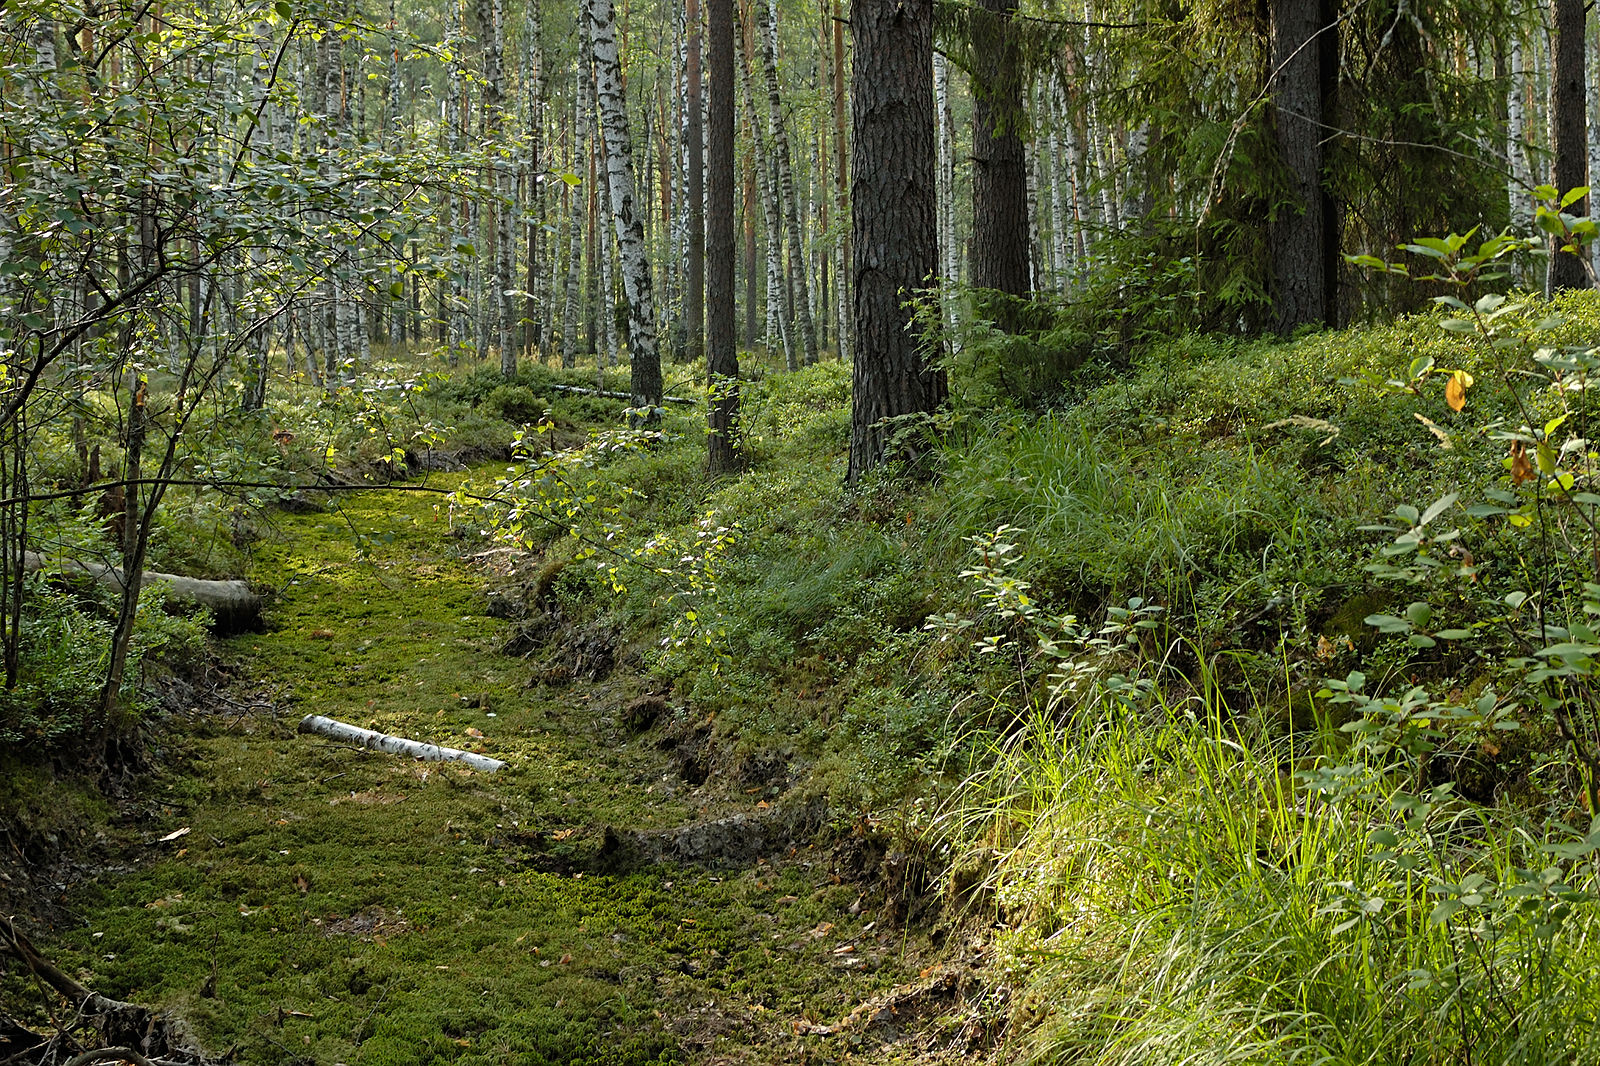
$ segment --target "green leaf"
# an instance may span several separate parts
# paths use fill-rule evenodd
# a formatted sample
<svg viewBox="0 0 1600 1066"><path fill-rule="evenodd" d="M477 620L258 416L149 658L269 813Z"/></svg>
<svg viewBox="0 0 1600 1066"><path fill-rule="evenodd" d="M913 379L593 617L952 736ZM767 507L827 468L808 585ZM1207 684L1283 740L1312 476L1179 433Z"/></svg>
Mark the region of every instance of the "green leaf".
<svg viewBox="0 0 1600 1066"><path fill-rule="evenodd" d="M1560 200L1559 204L1560 208L1564 209L1568 207L1587 196L1590 190L1588 186L1580 186L1569 190Z"/></svg>
<svg viewBox="0 0 1600 1066"><path fill-rule="evenodd" d="M1441 324L1442 328L1453 333L1464 334L1471 334L1476 332L1477 328L1474 322L1462 319L1446 319Z"/></svg>
<svg viewBox="0 0 1600 1066"><path fill-rule="evenodd" d="M286 20L292 20L293 14L291 4L286 0L275 0L274 9L280 17Z"/></svg>
<svg viewBox="0 0 1600 1066"><path fill-rule="evenodd" d="M1442 260L1447 258L1453 250L1448 241L1438 238L1425 237L1416 239L1414 243L1402 245L1402 249L1415 253Z"/></svg>
<svg viewBox="0 0 1600 1066"><path fill-rule="evenodd" d="M1422 515L1418 524L1425 526L1451 506L1458 499L1459 493L1451 493L1434 502Z"/></svg>
<svg viewBox="0 0 1600 1066"><path fill-rule="evenodd" d="M1445 899L1435 906L1429 916L1429 923L1433 925L1440 925L1445 923L1463 907L1462 903L1456 899Z"/></svg>

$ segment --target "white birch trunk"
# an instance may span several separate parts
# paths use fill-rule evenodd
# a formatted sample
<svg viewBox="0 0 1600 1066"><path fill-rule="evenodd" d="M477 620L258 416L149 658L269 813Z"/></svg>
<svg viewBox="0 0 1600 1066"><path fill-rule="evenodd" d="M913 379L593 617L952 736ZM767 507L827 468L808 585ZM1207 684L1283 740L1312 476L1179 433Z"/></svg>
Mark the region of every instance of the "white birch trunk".
<svg viewBox="0 0 1600 1066"><path fill-rule="evenodd" d="M1149 209L1148 187L1137 172L1149 143L1149 125L1144 121L1128 133L1124 164L1122 171L1123 183L1122 218L1130 224L1140 221Z"/></svg>
<svg viewBox="0 0 1600 1066"><path fill-rule="evenodd" d="M317 715L306 715L296 728L299 733L321 735L332 739L391 754L410 756L425 761L456 761L485 772L494 772L507 766L505 762L487 756L458 749L401 738Z"/></svg>
<svg viewBox="0 0 1600 1066"><path fill-rule="evenodd" d="M960 353L960 341L956 327L956 315L951 288L955 282L959 250L956 245L955 224L954 147L954 122L949 97L949 79L948 62L943 53L936 51L933 58L935 101L935 120L937 125L936 152L937 241L942 278L942 315L946 335L952 353Z"/></svg>
<svg viewBox="0 0 1600 1066"><path fill-rule="evenodd" d="M1062 139L1059 125L1058 88L1053 81L1046 88L1042 99L1049 130L1047 141L1047 162L1053 276L1050 280L1051 289L1059 291L1066 287L1071 261L1065 195L1066 182L1062 178Z"/></svg>
<svg viewBox="0 0 1600 1066"><path fill-rule="evenodd" d="M568 235L569 250L563 316L562 365L565 369L575 367L578 347L579 320L581 312L581 295L580 291L584 225L586 218L588 190L579 184L569 188ZM580 162L587 152L589 139L588 120L590 108L587 102L594 94L590 84L591 65L588 20L580 18L580 44L574 74L572 166L574 173L586 173L588 168Z"/></svg>
<svg viewBox="0 0 1600 1066"><path fill-rule="evenodd" d="M1600 37L1585 48L1586 64L1586 86L1590 96L1587 108L1588 163L1586 183L1593 187L1600 176L1600 50ZM1600 276L1600 240L1590 243L1589 253L1592 266ZM1591 216L1600 215L1592 195L1589 202Z"/></svg>
<svg viewBox="0 0 1600 1066"><path fill-rule="evenodd" d="M1533 186L1527 152L1528 128L1525 105L1526 77L1521 43L1514 34L1510 43L1507 101L1508 118L1506 151L1510 176L1507 187L1509 214L1514 231L1525 233L1531 228L1532 208L1529 192Z"/></svg>
<svg viewBox="0 0 1600 1066"><path fill-rule="evenodd" d="M754 59L744 54L739 72L749 113L751 117L750 127L756 159L755 167L765 219L767 289L766 294L767 321L766 326L767 347L770 351L775 335L781 343L788 369L796 370L798 363L784 297L785 287L782 264L782 226L764 125L759 118L761 111L757 106L751 71ZM742 51L742 36L735 35Z"/></svg>
<svg viewBox="0 0 1600 1066"><path fill-rule="evenodd" d="M817 339L810 306L809 287L805 259L805 244L799 221L789 142L783 115L776 61L777 57L774 8L759 0L752 5L756 13L756 28L759 38L758 44L767 91L774 157L778 179L778 187L789 245L787 281L794 300L794 308L803 346L806 366L817 362Z"/></svg>
<svg viewBox="0 0 1600 1066"><path fill-rule="evenodd" d="M1028 140L1023 142L1026 204L1026 213L1028 221L1029 261L1029 291L1040 290L1044 264L1041 253L1043 246L1039 228L1040 214L1038 205L1039 171L1038 145L1036 140Z"/></svg>
<svg viewBox="0 0 1600 1066"><path fill-rule="evenodd" d="M597 388L605 389L604 368L617 366L619 353L616 323L616 301L613 271L614 247L607 227L601 226L597 234L596 251L598 258L598 295L597 300L600 331L600 342L596 345L595 356ZM601 181L597 190L598 209L602 218L613 217L609 182ZM595 108L594 121L600 122L598 97L594 96L589 103Z"/></svg>
<svg viewBox="0 0 1600 1066"><path fill-rule="evenodd" d="M651 271L646 251L642 222L636 210L631 137L611 0L591 0L591 27L596 83L608 174L612 213L621 260L624 288L629 306L630 359L634 368L634 407L657 407L662 402ZM654 386L647 380L641 385L641 367L653 368Z"/></svg>
<svg viewBox="0 0 1600 1066"><path fill-rule="evenodd" d="M1091 260L1090 229L1092 223L1092 199L1086 194L1085 161L1075 116L1071 115L1069 107L1064 107L1062 117L1066 141L1072 223L1075 243L1074 252L1074 281L1081 284L1087 279Z"/></svg>

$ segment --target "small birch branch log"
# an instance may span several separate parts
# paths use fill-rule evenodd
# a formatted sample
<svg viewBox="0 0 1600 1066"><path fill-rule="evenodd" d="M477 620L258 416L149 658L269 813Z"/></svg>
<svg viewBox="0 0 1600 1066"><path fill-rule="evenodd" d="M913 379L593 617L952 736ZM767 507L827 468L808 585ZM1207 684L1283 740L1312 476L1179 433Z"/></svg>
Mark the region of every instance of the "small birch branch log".
<svg viewBox="0 0 1600 1066"><path fill-rule="evenodd" d="M306 715L298 725L298 733L316 734L391 754L410 756L427 761L458 761L478 770L493 772L506 767L505 762L484 755L398 737L367 729L318 715Z"/></svg>
<svg viewBox="0 0 1600 1066"><path fill-rule="evenodd" d="M558 385L549 386L556 391L584 395L596 395L601 397L628 400L632 400L632 394L628 392L588 388L576 386ZM662 397L662 402L689 405L699 404L699 400L694 398L668 395Z"/></svg>

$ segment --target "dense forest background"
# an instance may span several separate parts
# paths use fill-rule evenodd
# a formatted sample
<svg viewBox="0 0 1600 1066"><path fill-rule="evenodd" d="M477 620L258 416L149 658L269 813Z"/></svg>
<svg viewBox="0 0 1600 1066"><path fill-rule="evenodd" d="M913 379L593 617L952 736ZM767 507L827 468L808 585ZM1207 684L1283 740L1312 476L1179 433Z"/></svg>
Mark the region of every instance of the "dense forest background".
<svg viewBox="0 0 1600 1066"><path fill-rule="evenodd" d="M309 1061L758 1062L858 1054L873 1062L1595 1062L1600 880L1600 494L1590 422L1600 316L1588 183L1600 170L1600 25L1577 2L797 0L128 3L2 0L0 12L0 836L2 1059L54 1064L120 1041L166 1061L279 1060L296 1025ZM497 756L499 778L306 753L288 707Z"/></svg>

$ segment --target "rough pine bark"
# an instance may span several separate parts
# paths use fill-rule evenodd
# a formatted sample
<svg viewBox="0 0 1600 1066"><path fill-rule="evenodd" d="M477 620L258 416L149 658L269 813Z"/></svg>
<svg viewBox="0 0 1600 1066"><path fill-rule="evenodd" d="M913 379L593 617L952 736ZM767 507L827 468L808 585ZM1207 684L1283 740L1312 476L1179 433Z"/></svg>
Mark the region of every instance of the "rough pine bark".
<svg viewBox="0 0 1600 1066"><path fill-rule="evenodd" d="M846 134L845 57L843 41L844 21L841 14L840 0L833 0L832 13L833 62L832 67L832 102L835 130L834 142L835 162L835 210L843 231L837 245L838 260L836 293L838 322L838 358L843 361L850 360L852 351L850 303L851 293L848 277L853 258L851 252L851 233L849 227L843 224L848 217L848 147Z"/></svg>
<svg viewBox="0 0 1600 1066"><path fill-rule="evenodd" d="M913 325L906 301L936 269L936 207L932 61L933 0L855 0L851 20L853 48L851 170L852 196L855 354L852 383L851 441L847 479L851 485L885 459L895 428L885 420L936 409L947 397L946 377ZM908 443L901 454L915 460L919 449Z"/></svg>
<svg viewBox="0 0 1600 1066"><path fill-rule="evenodd" d="M708 267L706 277L707 312L706 333L710 401L708 409L708 469L713 476L734 470L739 466L737 431L739 400L735 323L734 126L735 96L732 0L707 0L707 36L710 89L707 149L707 202L705 238Z"/></svg>
<svg viewBox="0 0 1600 1066"><path fill-rule="evenodd" d="M686 93L686 137L688 161L686 187L687 209L687 247L683 312L686 327L685 354L689 361L697 361L704 353L705 339L706 251L707 241L704 180L706 167L702 126L701 75L701 19L698 0L687 0Z"/></svg>
<svg viewBox="0 0 1600 1066"><path fill-rule="evenodd" d="M623 282L629 306L629 337L631 372L631 390L634 408L657 408L661 405L662 381L656 337L651 270L645 248L642 222L636 212L630 130L611 0L590 0L590 17L596 84L599 99L613 217L622 263Z"/></svg>
<svg viewBox="0 0 1600 1066"><path fill-rule="evenodd" d="M1276 331L1286 335L1303 326L1328 322L1325 270L1326 265L1321 181L1323 141L1320 54L1316 37L1323 26L1322 5L1312 0L1273 0L1271 13L1272 97L1278 158L1289 178L1289 200L1279 205L1270 224L1269 245L1273 276L1272 296Z"/></svg>
<svg viewBox="0 0 1600 1066"><path fill-rule="evenodd" d="M1551 89L1552 182L1560 193L1587 184L1587 158L1584 46L1585 16L1583 0L1552 0ZM1546 294L1591 286L1588 274L1579 256L1560 252L1561 239L1552 238ZM1588 214L1588 200L1586 196L1564 209L1563 213L1581 216Z"/></svg>
<svg viewBox="0 0 1600 1066"><path fill-rule="evenodd" d="M973 12L973 50L978 62L974 77L972 173L973 226L970 274L973 285L1022 296L1030 290L1030 240L1027 163L1020 131L1023 120L1021 62L1011 22L1017 0L980 0L981 13Z"/></svg>

